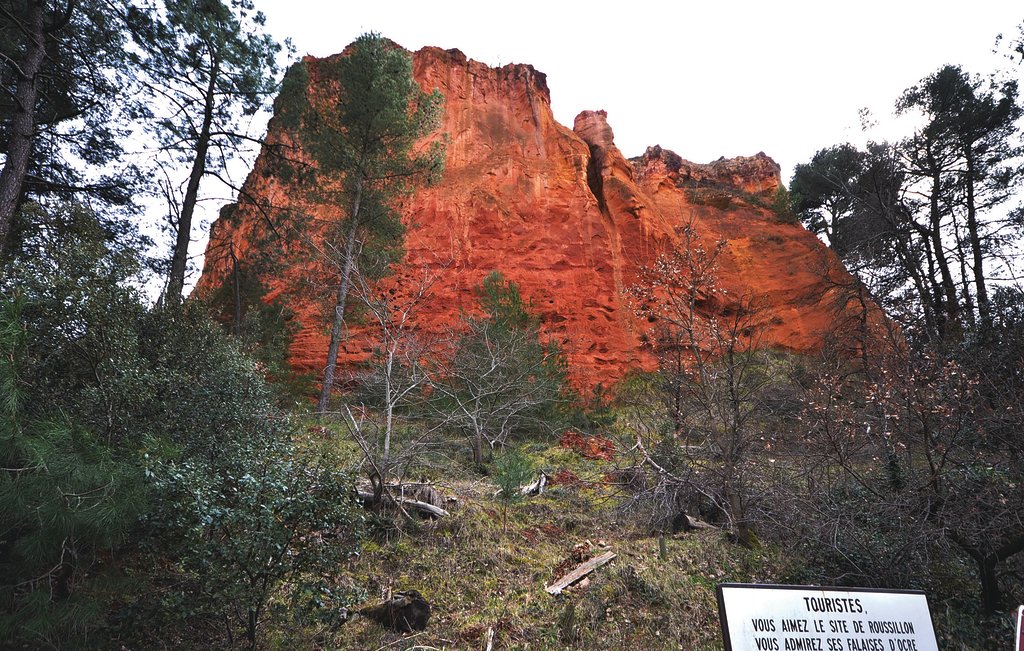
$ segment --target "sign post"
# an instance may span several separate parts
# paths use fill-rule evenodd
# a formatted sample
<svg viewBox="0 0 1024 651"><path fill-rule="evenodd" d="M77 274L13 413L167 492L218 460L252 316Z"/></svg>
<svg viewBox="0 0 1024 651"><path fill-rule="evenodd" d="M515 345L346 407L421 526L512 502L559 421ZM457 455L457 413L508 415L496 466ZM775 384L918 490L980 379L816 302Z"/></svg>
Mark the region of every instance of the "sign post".
<svg viewBox="0 0 1024 651"><path fill-rule="evenodd" d="M1024 605L1020 605L1017 612L1015 647L1015 651L1024 651Z"/></svg>
<svg viewBox="0 0 1024 651"><path fill-rule="evenodd" d="M718 584L717 592L720 619L726 651L939 651L925 593L918 591L772 585Z"/></svg>

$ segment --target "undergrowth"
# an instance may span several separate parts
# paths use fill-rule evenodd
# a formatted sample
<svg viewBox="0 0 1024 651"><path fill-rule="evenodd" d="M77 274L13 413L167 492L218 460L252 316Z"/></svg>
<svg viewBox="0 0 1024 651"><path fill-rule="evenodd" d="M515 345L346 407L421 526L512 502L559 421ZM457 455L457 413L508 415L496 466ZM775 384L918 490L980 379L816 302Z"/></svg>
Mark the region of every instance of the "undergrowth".
<svg viewBox="0 0 1024 651"><path fill-rule="evenodd" d="M470 474L448 480L446 493L458 500L450 503L451 516L398 529L385 528L338 572L367 591L367 603L375 603L393 590L418 589L433 605L428 630L413 634L388 633L373 622L358 617L338 628L308 626L278 640L280 646L361 649L428 647L439 649L483 649L492 630L494 649L721 649L714 584L724 581L770 581L780 564L771 551L750 552L728 542L722 533L679 534L666 540L666 558L660 558L657 535L619 510L615 487L603 481L612 463L588 459L562 447L534 444L526 449L533 467L569 483L551 484L545 492L509 506L506 527L502 522L501 504L492 479ZM607 551L616 552L617 558L559 596L550 596L544 589L582 559Z"/></svg>

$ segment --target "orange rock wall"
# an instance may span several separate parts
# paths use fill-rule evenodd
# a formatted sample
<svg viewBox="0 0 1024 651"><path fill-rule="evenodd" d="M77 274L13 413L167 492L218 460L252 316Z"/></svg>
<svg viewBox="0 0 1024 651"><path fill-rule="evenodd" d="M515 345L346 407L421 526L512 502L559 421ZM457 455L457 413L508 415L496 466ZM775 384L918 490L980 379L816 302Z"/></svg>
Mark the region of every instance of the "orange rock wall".
<svg viewBox="0 0 1024 651"><path fill-rule="evenodd" d="M823 245L801 226L781 224L767 208L779 184L779 166L764 154L697 165L656 146L630 162L617 150L604 111L580 113L572 131L554 120L545 76L530 66L513 64L496 69L468 59L460 51L426 48L414 54L414 76L425 90L439 89L445 98L443 131L447 138L446 167L440 183L409 196L401 207L408 228L405 259L393 282L401 293L426 267L440 273L427 304L419 310L416 325L425 336L443 336L458 326L460 311L474 308L473 288L495 268L517 283L541 317L546 332L560 342L567 353L572 377L581 388L614 383L633 368L654 369L655 357L640 344L646 325L636 321L623 290L635 281L637 269L677 242L680 230L690 219L706 242L727 241L720 278L730 294L764 294L774 313L767 339L772 345L803 352L818 347L832 315L820 270L834 259ZM226 278L232 268L228 251L243 259L261 225L261 213L245 201L214 224L198 291L207 291ZM296 371L318 373L324 366L328 336L314 296L295 295L284 282L271 281L272 287L296 312L300 327L290 352ZM297 194L264 173L268 157L261 155L246 183L245 195L274 206L296 205ZM343 363L365 359L373 344L361 329L354 328L341 353ZM333 206L304 206L322 217L339 209ZM272 122L269 140L287 139Z"/></svg>

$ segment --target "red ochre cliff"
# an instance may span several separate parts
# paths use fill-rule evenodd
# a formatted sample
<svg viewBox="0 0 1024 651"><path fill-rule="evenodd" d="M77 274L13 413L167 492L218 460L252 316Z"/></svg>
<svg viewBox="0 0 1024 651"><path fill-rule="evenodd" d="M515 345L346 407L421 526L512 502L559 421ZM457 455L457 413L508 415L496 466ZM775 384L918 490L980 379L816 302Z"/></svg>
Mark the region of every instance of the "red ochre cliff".
<svg viewBox="0 0 1024 651"><path fill-rule="evenodd" d="M581 387L612 384L632 369L653 370L656 359L642 344L647 324L636 320L624 290L636 280L638 269L678 242L681 229L690 221L705 242L727 241L720 263L720 281L730 296L762 295L772 313L766 342L782 349L805 352L818 348L833 319L833 303L821 270L839 267L830 252L802 226L781 223L769 208L780 183L780 167L764 154L695 165L660 147L651 147L638 159L627 160L615 145L604 111L582 111L571 130L554 120L545 75L528 65L510 64L497 69L466 58L460 51L427 47L413 54L415 78L425 90L439 89L445 98L443 130L447 137L445 170L440 182L403 200L402 212L408 228L405 259L392 282L401 293L426 267L440 273L427 304L418 309L416 326L425 336L443 336L458 326L460 312L474 308L473 290L489 271L499 270L516 283L541 317L544 330L564 347L574 381ZM245 184L242 203L225 210L213 227L197 292L207 292L230 277L233 255L244 260L263 218L255 205L289 206L298 194L265 173L268 157L262 153ZM295 371L318 374L326 363L327 333L321 311L322 297L295 295L281 281L270 281L272 293L294 310L299 327L289 355ZM361 328L353 327L339 357L343 364L365 359L373 345ZM268 140L286 139L272 120ZM314 213L335 210L329 206L305 206ZM316 58L305 60L315 70Z"/></svg>

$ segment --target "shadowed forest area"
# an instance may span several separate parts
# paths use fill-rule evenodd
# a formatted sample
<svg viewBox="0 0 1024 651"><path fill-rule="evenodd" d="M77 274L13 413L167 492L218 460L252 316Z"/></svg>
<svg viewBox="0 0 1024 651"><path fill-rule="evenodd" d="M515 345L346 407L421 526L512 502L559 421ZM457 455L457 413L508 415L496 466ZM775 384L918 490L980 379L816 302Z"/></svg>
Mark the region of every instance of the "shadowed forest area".
<svg viewBox="0 0 1024 651"><path fill-rule="evenodd" d="M441 125L443 97L416 84L410 54L371 32L313 70L270 36L252 0L6 0L0 3L0 138L4 153L0 190L0 642L4 648L722 649L714 585L739 582L924 589L942 649L1003 649L1012 635L1012 612L1024 599L1024 292L1019 277L1024 229L1024 110L1017 85L1024 72L1024 24L1001 42L1006 68L977 72L946 64L894 97L892 110L915 124L899 141L824 144L763 210L778 223L802 223L832 250L851 275L820 269L836 316L818 351L799 355L761 345L774 313L754 294L721 308L723 243L707 243L692 220L678 228L678 242L624 289L658 368L591 391L571 383L567 357L508 271L496 268L472 289L473 304L443 336L426 337L413 326L437 279L435 272L394 276L405 251L401 201L443 175L446 138L423 141ZM279 256L250 256L204 296L189 296L203 196L243 192L228 171L237 162L252 167L257 151L279 182L303 189L302 201L342 206L336 221L265 206L264 245L302 267L303 292L319 301L329 345L319 378L296 376L288 357L296 320L266 282L282 273ZM373 338L370 359L353 369L335 364L351 323ZM271 141L247 128L254 114L270 111L295 139ZM328 79L337 96L309 97L310 74ZM591 571L563 590L558 581L583 566Z"/></svg>

